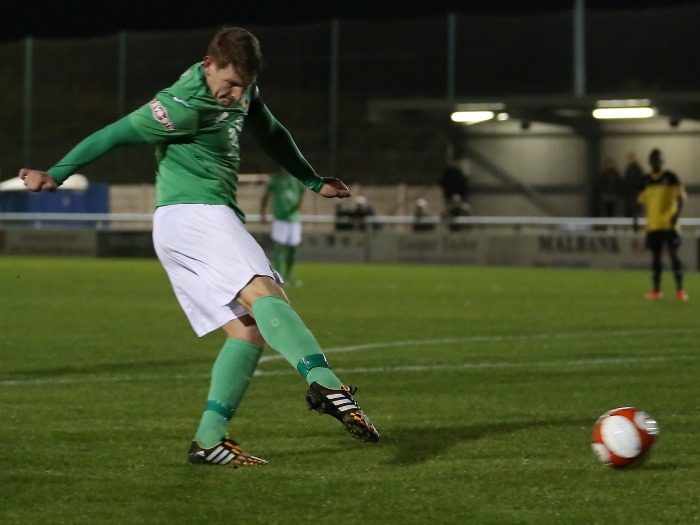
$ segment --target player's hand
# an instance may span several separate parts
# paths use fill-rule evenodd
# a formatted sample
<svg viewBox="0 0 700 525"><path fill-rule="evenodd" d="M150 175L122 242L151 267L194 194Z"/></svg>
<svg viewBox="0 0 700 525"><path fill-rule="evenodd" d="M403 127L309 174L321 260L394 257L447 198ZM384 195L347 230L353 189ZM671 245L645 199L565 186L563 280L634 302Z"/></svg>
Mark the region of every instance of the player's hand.
<svg viewBox="0 0 700 525"><path fill-rule="evenodd" d="M322 196L328 198L346 198L352 196L350 191L343 181L337 178L329 177L324 177L324 185L319 193Z"/></svg>
<svg viewBox="0 0 700 525"><path fill-rule="evenodd" d="M59 187L56 182L48 173L32 169L22 168L19 172L19 176L24 182L25 187L30 191L38 192L41 191L46 191L53 192Z"/></svg>

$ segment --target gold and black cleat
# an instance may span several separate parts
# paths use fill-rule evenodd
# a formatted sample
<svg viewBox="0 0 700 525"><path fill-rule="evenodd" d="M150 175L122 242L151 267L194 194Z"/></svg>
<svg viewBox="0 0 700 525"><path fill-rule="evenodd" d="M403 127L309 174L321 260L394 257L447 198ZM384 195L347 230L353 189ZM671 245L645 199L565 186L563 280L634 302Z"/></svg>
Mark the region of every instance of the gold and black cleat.
<svg viewBox="0 0 700 525"><path fill-rule="evenodd" d="M202 448L196 440L193 440L188 455L189 462L195 464L226 465L235 468L241 467L260 466L267 464L268 461L251 455L243 450L238 443L226 436L222 441L210 448Z"/></svg>
<svg viewBox="0 0 700 525"><path fill-rule="evenodd" d="M357 403L353 396L357 389L345 386L340 389L332 389L321 386L317 382L313 382L305 395L309 410L315 410L322 414L327 414L339 420L352 437L364 442L375 442L379 440L379 434L374 425Z"/></svg>

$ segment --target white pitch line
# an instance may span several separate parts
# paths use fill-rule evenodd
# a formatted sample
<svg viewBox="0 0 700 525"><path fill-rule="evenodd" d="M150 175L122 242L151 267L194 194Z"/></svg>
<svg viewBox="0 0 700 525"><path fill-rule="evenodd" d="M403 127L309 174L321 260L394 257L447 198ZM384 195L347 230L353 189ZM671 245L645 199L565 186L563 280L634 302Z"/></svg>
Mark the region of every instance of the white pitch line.
<svg viewBox="0 0 700 525"><path fill-rule="evenodd" d="M351 369L333 368L339 373L359 372L364 373L409 372L464 370L492 368L536 368L570 366L594 366L614 364L624 364L697 360L697 356L683 355L679 356L620 357L581 359L565 361L509 362L486 362L438 365L412 365L385 367L355 367ZM501 336L475 336L460 338L448 338L370 343L325 349L325 353L351 352L384 348L472 343L537 340L555 340L584 338L603 338L637 336L654 333L693 334L699 331L691 329L669 330L650 330L632 330L604 332L544 334ZM208 378L210 374L200 375L98 375L64 378L37 378L0 380L0 386L46 385L57 384L77 384L169 380L183 380ZM255 376L275 376L289 374L290 370L270 371L255 370ZM260 363L283 359L280 353L260 358Z"/></svg>
<svg viewBox="0 0 700 525"><path fill-rule="evenodd" d="M380 342L345 346L341 347L324 349L324 353L352 352L362 350L370 350L380 348L390 348L450 344L495 342L541 340L556 340L590 338L608 338L636 336L661 333L680 334L694 334L700 331L696 329L675 329L671 330L644 329L640 330L628 330L605 332L590 332L520 335L471 336L458 338L446 338L423 340L415 340ZM261 357L260 363L283 359L280 353Z"/></svg>
<svg viewBox="0 0 700 525"><path fill-rule="evenodd" d="M691 361L698 360L697 356L682 355L673 357L661 356L655 356L632 358L598 358L561 361L515 362L471 363L436 365L413 365L382 367L374 367L332 368L339 373L393 373L397 372L460 371L482 369L531 368L540 368L553 367L558 369L564 366L574 367L599 366L619 365L639 363L652 363L682 361ZM277 371L256 371L254 376L273 376L286 375L290 372L284 370Z"/></svg>

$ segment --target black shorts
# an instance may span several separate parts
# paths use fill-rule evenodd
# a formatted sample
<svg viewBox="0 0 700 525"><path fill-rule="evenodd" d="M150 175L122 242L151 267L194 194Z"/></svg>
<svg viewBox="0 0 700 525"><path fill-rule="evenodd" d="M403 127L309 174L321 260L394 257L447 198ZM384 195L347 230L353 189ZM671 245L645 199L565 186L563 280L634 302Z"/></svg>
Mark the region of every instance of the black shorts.
<svg viewBox="0 0 700 525"><path fill-rule="evenodd" d="M681 244L681 237L677 230L660 230L656 231L647 232L646 237L646 245L648 249L654 252L658 252L662 250L664 246L667 246L669 250L677 250Z"/></svg>

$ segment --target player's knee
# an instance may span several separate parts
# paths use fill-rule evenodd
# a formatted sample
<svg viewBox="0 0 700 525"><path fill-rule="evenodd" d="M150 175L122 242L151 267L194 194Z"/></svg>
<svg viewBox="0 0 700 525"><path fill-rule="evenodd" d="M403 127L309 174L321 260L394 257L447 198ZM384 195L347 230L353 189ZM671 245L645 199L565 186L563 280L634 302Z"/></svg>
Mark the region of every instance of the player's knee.
<svg viewBox="0 0 700 525"><path fill-rule="evenodd" d="M266 343L254 319L249 315L245 315L227 323L222 326L227 338L242 340L260 348L264 347Z"/></svg>
<svg viewBox="0 0 700 525"><path fill-rule="evenodd" d="M275 296L289 302L286 294L283 289L279 286L275 280L268 276L256 276L240 291L236 299L242 306L252 313L252 306L259 298L270 296Z"/></svg>

